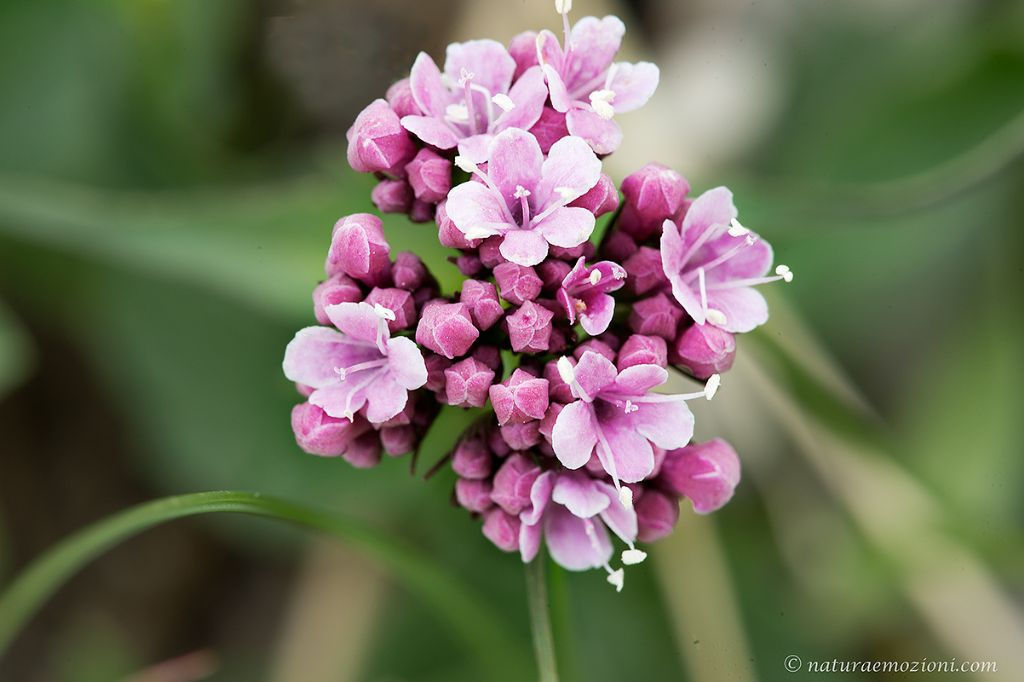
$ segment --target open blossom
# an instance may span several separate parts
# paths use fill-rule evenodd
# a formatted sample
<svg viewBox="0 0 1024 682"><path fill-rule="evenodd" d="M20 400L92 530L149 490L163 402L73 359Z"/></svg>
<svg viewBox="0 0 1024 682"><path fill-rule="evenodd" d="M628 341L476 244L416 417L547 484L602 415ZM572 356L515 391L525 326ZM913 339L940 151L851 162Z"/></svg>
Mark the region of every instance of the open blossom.
<svg viewBox="0 0 1024 682"><path fill-rule="evenodd" d="M571 202L588 192L600 179L601 163L583 140L575 137L566 137L555 143L545 158L536 139L526 131L511 129L496 135L488 150L486 171L470 166L477 180L463 183L449 193L446 208L447 215L469 240L502 235L499 253L507 260L523 266L538 265L548 256L549 245L567 248L579 246L589 238L595 226L594 214L584 208L568 206Z"/></svg>
<svg viewBox="0 0 1024 682"><path fill-rule="evenodd" d="M614 311L614 298L608 293L622 288L627 273L622 266L610 261L603 261L587 268L585 258L581 258L563 280L558 293L558 299L567 313L570 323L574 324L578 318L585 331L592 336L600 335L606 330L611 322Z"/></svg>
<svg viewBox="0 0 1024 682"><path fill-rule="evenodd" d="M732 333L748 332L767 321L769 312L764 297L754 289L756 285L779 280L791 281L792 272L784 264L777 267L775 276L767 276L773 257L771 246L736 221L737 213L730 191L722 186L706 192L693 201L679 227L670 220L665 220L661 240L661 257L674 297L696 323L702 325L707 322Z"/></svg>
<svg viewBox="0 0 1024 682"><path fill-rule="evenodd" d="M406 406L409 391L420 388L426 383L427 375L422 354L413 341L404 337L391 338L387 322L394 314L387 309L362 302L331 305L324 310L336 329L325 327L309 327L299 331L287 348L283 365L285 374L292 381L313 388L308 400L332 418L354 420L356 413L365 409L365 418L372 423L380 424L398 415Z"/></svg>

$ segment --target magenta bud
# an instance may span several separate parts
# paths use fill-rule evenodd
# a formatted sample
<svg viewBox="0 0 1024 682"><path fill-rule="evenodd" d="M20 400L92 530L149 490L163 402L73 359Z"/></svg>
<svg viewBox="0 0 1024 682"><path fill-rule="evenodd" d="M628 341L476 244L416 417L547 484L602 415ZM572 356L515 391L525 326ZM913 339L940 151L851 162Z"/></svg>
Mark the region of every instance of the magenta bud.
<svg viewBox="0 0 1024 682"><path fill-rule="evenodd" d="M415 223L424 223L433 222L435 218L435 213L436 205L419 199L414 199L409 211L409 220Z"/></svg>
<svg viewBox="0 0 1024 682"><path fill-rule="evenodd" d="M486 443L480 438L465 438L458 443L452 456L452 467L456 474L465 479L483 479L488 477L492 470L492 453Z"/></svg>
<svg viewBox="0 0 1024 682"><path fill-rule="evenodd" d="M522 424L505 424L499 428L502 437L511 449L515 450L526 450L540 443L541 439L539 429L540 421L532 421Z"/></svg>
<svg viewBox="0 0 1024 682"><path fill-rule="evenodd" d="M474 407L481 407L486 403L489 390L495 377L495 371L471 356L455 363L445 371L445 387L447 402L451 406Z"/></svg>
<svg viewBox="0 0 1024 682"><path fill-rule="evenodd" d="M393 111L385 100L377 99L369 105L358 115L346 134L348 142L347 156L349 163L354 170L367 173L386 172L397 175L405 164L414 157L416 148L409 134L401 125L399 116Z"/></svg>
<svg viewBox="0 0 1024 682"><path fill-rule="evenodd" d="M469 254L463 254L454 259L455 265L464 276L469 277L473 277L483 272L484 268L480 260L477 256Z"/></svg>
<svg viewBox="0 0 1024 682"><path fill-rule="evenodd" d="M414 450L417 442L417 435L415 427L411 425L402 425L379 429L379 433L381 444L386 454L390 456L398 456L406 454Z"/></svg>
<svg viewBox="0 0 1024 682"><path fill-rule="evenodd" d="M543 375L549 382L549 389L550 399L562 403L569 403L575 400L569 386L562 378L557 366L557 361L551 360L544 366Z"/></svg>
<svg viewBox="0 0 1024 682"><path fill-rule="evenodd" d="M551 440L554 426L560 413L565 406L564 404L557 402L552 402L549 407L545 415L544 419L540 421L538 428L539 434L548 442L541 444L546 447Z"/></svg>
<svg viewBox="0 0 1024 682"><path fill-rule="evenodd" d="M549 247L549 252L552 257L569 261L574 261L582 256L588 260L592 259L596 251L594 246L590 241L585 241L577 246L568 248L553 246Z"/></svg>
<svg viewBox="0 0 1024 682"><path fill-rule="evenodd" d="M531 488L542 470L528 457L517 453L509 456L503 463L495 475L491 498L497 505L510 514L518 514L531 505L530 494Z"/></svg>
<svg viewBox="0 0 1024 682"><path fill-rule="evenodd" d="M646 364L652 364L667 368L667 344L663 337L634 334L627 339L619 351L617 361L617 368L621 371L632 366Z"/></svg>
<svg viewBox="0 0 1024 682"><path fill-rule="evenodd" d="M516 68L514 74L515 81L529 68L538 64L536 39L537 41L537 33L533 31L528 31L517 34L511 41L507 50L516 63Z"/></svg>
<svg viewBox="0 0 1024 682"><path fill-rule="evenodd" d="M664 220L673 216L679 209L690 188L688 182L677 172L661 164L650 163L627 177L622 184L622 189L629 212L625 211L620 222L624 228L642 241L659 230Z"/></svg>
<svg viewBox="0 0 1024 682"><path fill-rule="evenodd" d="M409 115L420 115L422 113L414 98L409 79L407 78L396 82L389 87L386 93L386 99L390 107L399 118Z"/></svg>
<svg viewBox="0 0 1024 682"><path fill-rule="evenodd" d="M482 513L493 506L491 498L492 485L489 480L465 479L461 478L456 481L455 489L456 499L460 506L474 513Z"/></svg>
<svg viewBox="0 0 1024 682"><path fill-rule="evenodd" d="M446 202L441 202L436 206L435 220L438 227L438 237L441 244L447 248L468 249L475 248L479 244L479 240L470 240L466 239L465 234L455 226L454 222L448 217L446 210Z"/></svg>
<svg viewBox="0 0 1024 682"><path fill-rule="evenodd" d="M488 329L501 319L505 312L499 301L497 291L494 285L489 282L467 279L463 284L459 300L469 308L474 323L482 330Z"/></svg>
<svg viewBox="0 0 1024 682"><path fill-rule="evenodd" d="M480 346L473 352L473 357L496 372L502 367L502 362L500 350L494 346Z"/></svg>
<svg viewBox="0 0 1024 682"><path fill-rule="evenodd" d="M641 296L669 284L664 272L660 250L645 246L640 248L622 264L627 272L626 286L628 291L636 295Z"/></svg>
<svg viewBox="0 0 1024 682"><path fill-rule="evenodd" d="M635 504L638 526L638 540L642 542L653 542L669 535L674 528L679 518L679 505L678 500L667 495L660 491L647 489Z"/></svg>
<svg viewBox="0 0 1024 682"><path fill-rule="evenodd" d="M504 238L500 236L486 238L479 244L478 251L478 256L485 268L492 269L507 261L501 254L499 250Z"/></svg>
<svg viewBox="0 0 1024 682"><path fill-rule="evenodd" d="M465 355L479 336L479 331L473 324L468 305L460 303L448 303L440 299L424 305L415 336L416 342L437 353L451 359Z"/></svg>
<svg viewBox="0 0 1024 682"><path fill-rule="evenodd" d="M603 245L603 255L609 259L616 262L625 262L631 256L637 252L638 248L636 241L628 234L620 230L614 229L605 241Z"/></svg>
<svg viewBox="0 0 1024 682"><path fill-rule="evenodd" d="M487 433L487 444L493 454L500 458L506 457L511 451L511 450L500 434L499 428L492 428Z"/></svg>
<svg viewBox="0 0 1024 682"><path fill-rule="evenodd" d="M378 432L370 431L353 440L342 457L354 467L365 469L374 467L380 462L382 449Z"/></svg>
<svg viewBox="0 0 1024 682"><path fill-rule="evenodd" d="M516 352L540 353L549 349L552 329L551 323L554 316L552 311L531 301L527 301L514 312L506 317L506 324L512 349Z"/></svg>
<svg viewBox="0 0 1024 682"><path fill-rule="evenodd" d="M617 352L616 349L602 339L590 338L577 346L573 353L577 360L581 358L585 352L590 351L600 354L613 363L615 362Z"/></svg>
<svg viewBox="0 0 1024 682"><path fill-rule="evenodd" d="M406 290L394 288L373 288L364 301L372 305L379 305L394 313L394 318L387 321L389 331L394 332L411 327L416 321L416 308L412 294Z"/></svg>
<svg viewBox="0 0 1024 682"><path fill-rule="evenodd" d="M411 292L416 290L431 280L425 265L417 255L411 252L401 252L395 256L391 271L393 282L395 287Z"/></svg>
<svg viewBox="0 0 1024 682"><path fill-rule="evenodd" d="M511 515L498 508L492 508L484 514L483 533L496 547L507 552L517 551L519 546L520 519L516 516Z"/></svg>
<svg viewBox="0 0 1024 682"><path fill-rule="evenodd" d="M330 325L331 323L325 312L326 306L347 302L360 302L363 298L363 292L356 282L342 273L331 277L319 284L313 291L314 314L318 322L323 325Z"/></svg>
<svg viewBox="0 0 1024 682"><path fill-rule="evenodd" d="M741 477L740 461L734 449L723 439L716 439L700 444L693 444L667 453L658 479L672 493L689 498L696 512L702 514L710 513L720 508L730 500Z"/></svg>
<svg viewBox="0 0 1024 682"><path fill-rule="evenodd" d="M353 421L331 417L320 408L307 402L296 405L291 412L291 425L298 445L307 453L320 456L330 457L342 455L354 439L369 429L368 423L358 417Z"/></svg>
<svg viewBox="0 0 1024 682"><path fill-rule="evenodd" d="M537 140L543 153L547 154L555 142L569 135L566 122L565 114L561 113L550 107L545 106L538 120L529 131Z"/></svg>
<svg viewBox="0 0 1024 682"><path fill-rule="evenodd" d="M735 358L736 346L734 335L709 324L701 325L693 324L680 333L672 348L672 361L697 379L704 380L717 373L723 373L730 369Z"/></svg>
<svg viewBox="0 0 1024 682"><path fill-rule="evenodd" d="M607 175L602 173L598 182L586 193L569 204L569 206L585 208L598 217L614 211L619 207L619 192L611 178Z"/></svg>
<svg viewBox="0 0 1024 682"><path fill-rule="evenodd" d="M390 247L384 236L382 222L377 216L362 213L343 217L335 225L332 232L332 240L325 265L325 269L328 276L343 274L372 285L384 282L390 270Z"/></svg>
<svg viewBox="0 0 1024 682"><path fill-rule="evenodd" d="M446 198L451 186L452 162L428 148L423 148L416 155L405 167L409 183L417 199L430 204L435 204Z"/></svg>
<svg viewBox="0 0 1024 682"><path fill-rule="evenodd" d="M570 265L564 261L552 259L547 259L535 267L541 279L544 290L550 292L557 291L561 286L563 281L572 269Z"/></svg>
<svg viewBox="0 0 1024 682"><path fill-rule="evenodd" d="M536 299L542 288L542 282L534 268L520 265L510 262L505 262L496 266L493 271L494 276L499 288L501 296L507 301L516 305L520 305L527 301Z"/></svg>
<svg viewBox="0 0 1024 682"><path fill-rule="evenodd" d="M436 393L441 392L445 390L445 371L452 364L449 360L439 355L432 353L426 353L424 360L427 371L427 381L424 387Z"/></svg>
<svg viewBox="0 0 1024 682"><path fill-rule="evenodd" d="M640 334L660 336L668 341L674 340L678 326L683 316L683 311L663 294L659 294L637 301L633 306L629 316L629 325L633 331Z"/></svg>
<svg viewBox="0 0 1024 682"><path fill-rule="evenodd" d="M548 383L546 379L537 377L518 367L507 380L499 384L495 384L490 387L489 394L499 425L510 423L524 423L528 421L542 419L547 409L549 400Z"/></svg>
<svg viewBox="0 0 1024 682"><path fill-rule="evenodd" d="M407 213L411 208L414 198L412 189L405 180L383 179L371 190L371 199L375 206L383 213Z"/></svg>

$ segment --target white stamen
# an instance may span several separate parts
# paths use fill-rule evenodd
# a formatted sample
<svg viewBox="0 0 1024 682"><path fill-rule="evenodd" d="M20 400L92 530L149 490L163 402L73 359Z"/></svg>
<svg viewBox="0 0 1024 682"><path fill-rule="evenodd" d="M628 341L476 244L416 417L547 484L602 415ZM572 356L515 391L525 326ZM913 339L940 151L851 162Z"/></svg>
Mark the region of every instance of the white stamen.
<svg viewBox="0 0 1024 682"><path fill-rule="evenodd" d="M603 89L592 92L589 97L591 105L595 112L602 118L608 120L613 118L615 111L612 105L615 95L613 90Z"/></svg>
<svg viewBox="0 0 1024 682"><path fill-rule="evenodd" d="M394 312L390 309L383 306L379 304L375 303L374 306L374 311L378 317L384 320L391 321L395 321L396 317Z"/></svg>
<svg viewBox="0 0 1024 682"><path fill-rule="evenodd" d="M721 375L716 373L710 376L706 383L704 390L704 396L709 401L714 398L721 384Z"/></svg>
<svg viewBox="0 0 1024 682"><path fill-rule="evenodd" d="M469 116L468 107L464 104L453 103L448 105L446 108L446 116L450 119L456 122L465 122L469 120Z"/></svg>
<svg viewBox="0 0 1024 682"><path fill-rule="evenodd" d="M563 200L569 201L575 198L577 194L576 190L572 188L563 186L555 187L555 192L559 194Z"/></svg>
<svg viewBox="0 0 1024 682"><path fill-rule="evenodd" d="M493 95L491 99L493 103L506 112L511 111L515 106L514 101L507 95L503 93Z"/></svg>
<svg viewBox="0 0 1024 682"><path fill-rule="evenodd" d="M337 376L339 380L344 381L347 375L347 371L346 368L342 367L334 367L333 370Z"/></svg>
<svg viewBox="0 0 1024 682"><path fill-rule="evenodd" d="M620 503L627 509L633 509L633 492L628 486L621 486L618 490L618 495Z"/></svg>
<svg viewBox="0 0 1024 682"><path fill-rule="evenodd" d="M608 573L607 580L608 582L615 587L617 592L621 592L624 584L624 570L620 568L616 570Z"/></svg>
<svg viewBox="0 0 1024 682"><path fill-rule="evenodd" d="M557 369L562 380L567 384L572 384L575 380L575 370L571 362L568 357L562 356L557 362Z"/></svg>
<svg viewBox="0 0 1024 682"><path fill-rule="evenodd" d="M479 170L477 164L476 164L465 157L460 155L457 155L454 160L455 165L462 170L471 174L475 173Z"/></svg>
<svg viewBox="0 0 1024 682"><path fill-rule="evenodd" d="M572 0L555 0L555 8L557 13L563 15L567 14L571 12L572 4Z"/></svg>
<svg viewBox="0 0 1024 682"><path fill-rule="evenodd" d="M793 278L793 274L789 267L785 265L780 264L775 270L776 275L780 276L786 283L792 282Z"/></svg>
<svg viewBox="0 0 1024 682"><path fill-rule="evenodd" d="M517 185L514 192L513 197L519 199L524 198L531 196L531 192L521 185Z"/></svg>
<svg viewBox="0 0 1024 682"><path fill-rule="evenodd" d="M625 414L628 414L639 411L639 406L633 403L631 400L627 399L625 405L624 410Z"/></svg>
<svg viewBox="0 0 1024 682"><path fill-rule="evenodd" d="M612 271L613 277L617 280L627 279L627 272L622 266L612 263Z"/></svg>
<svg viewBox="0 0 1024 682"><path fill-rule="evenodd" d="M735 237L739 237L748 234L749 229L744 226L735 218L733 218L728 229L728 235Z"/></svg>
<svg viewBox="0 0 1024 682"><path fill-rule="evenodd" d="M458 82L458 86L463 89L467 83L473 80L475 74L463 67L460 71L460 76Z"/></svg>
<svg viewBox="0 0 1024 682"><path fill-rule="evenodd" d="M647 553L634 547L630 549L623 551L621 557L622 563L626 565L636 565L642 563L647 557Z"/></svg>
<svg viewBox="0 0 1024 682"><path fill-rule="evenodd" d="M602 280L602 275L600 271L595 269L590 272L589 279L591 285L596 285Z"/></svg>
<svg viewBox="0 0 1024 682"><path fill-rule="evenodd" d="M724 313L718 310L709 308L706 313L707 321L716 326L724 326L727 322L727 318Z"/></svg>

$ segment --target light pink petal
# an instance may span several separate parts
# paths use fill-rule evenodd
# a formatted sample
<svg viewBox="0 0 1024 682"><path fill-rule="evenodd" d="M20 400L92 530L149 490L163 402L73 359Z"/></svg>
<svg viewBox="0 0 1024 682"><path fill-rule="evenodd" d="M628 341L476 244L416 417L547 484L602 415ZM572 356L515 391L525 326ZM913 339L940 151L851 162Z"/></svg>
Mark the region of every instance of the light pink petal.
<svg viewBox="0 0 1024 682"><path fill-rule="evenodd" d="M643 395L652 388L667 382L668 374L664 368L653 364L642 364L629 367L620 372L615 381L616 391L624 395Z"/></svg>
<svg viewBox="0 0 1024 682"><path fill-rule="evenodd" d="M518 185L527 190L533 190L539 181L544 158L536 138L527 131L515 128L511 128L494 137L489 148L487 172L509 205L518 204L520 200L513 196Z"/></svg>
<svg viewBox="0 0 1024 682"><path fill-rule="evenodd" d="M483 39L450 44L446 50L445 72L453 82L457 82L463 69L473 75L473 83L485 87L493 94L507 93L516 68L516 63L503 44L493 40Z"/></svg>
<svg viewBox="0 0 1024 682"><path fill-rule="evenodd" d="M614 313L615 299L606 293L586 298L587 309L580 316L580 322L585 331L592 336L598 336L606 331L612 320Z"/></svg>
<svg viewBox="0 0 1024 682"><path fill-rule="evenodd" d="M636 64L624 63L615 64L615 73L609 89L616 93L613 102L614 111L618 113L632 111L644 105L654 93L658 85L659 79L659 70L656 65L648 62L641 62Z"/></svg>
<svg viewBox="0 0 1024 682"><path fill-rule="evenodd" d="M543 74L546 81L552 104L552 106L556 111L564 113L570 110L572 103L572 99L563 80L557 70L551 64L544 64L542 67Z"/></svg>
<svg viewBox="0 0 1024 682"><path fill-rule="evenodd" d="M580 245L589 239L595 227L595 215L583 207L564 207L555 210L543 220L533 226L535 230L539 230L550 244L561 247L570 248Z"/></svg>
<svg viewBox="0 0 1024 682"><path fill-rule="evenodd" d="M545 518L545 535L549 551L553 559L560 565L569 570L584 570L603 566L610 560L613 550L607 531L601 523L586 519L580 519L561 506L553 506Z"/></svg>
<svg viewBox="0 0 1024 682"><path fill-rule="evenodd" d="M613 411L602 416L600 427L610 449L610 455L614 465L614 472L607 462L602 461L607 472L628 483L638 482L648 477L654 469L653 450L648 440L637 432L633 426L631 416L616 406ZM600 447L598 451L602 455Z"/></svg>
<svg viewBox="0 0 1024 682"><path fill-rule="evenodd" d="M539 550L541 540L543 536L543 525L539 523L532 525L525 523L520 524L519 539L519 547L522 560L525 563L532 561L536 556Z"/></svg>
<svg viewBox="0 0 1024 682"><path fill-rule="evenodd" d="M663 230L660 242L660 246L663 269L671 285L673 296L696 323L703 324L705 319L699 296L681 276L686 264L683 260L685 253L685 244L676 225L671 220L666 220L663 225Z"/></svg>
<svg viewBox="0 0 1024 682"><path fill-rule="evenodd" d="M753 244L745 245L726 261L712 268L707 274L708 286L713 288L715 284L741 279L753 278L765 276L769 270L774 257L771 246L763 240L757 239ZM724 254L739 244L743 244L742 237L734 238L725 233L725 237L714 244L714 255Z"/></svg>
<svg viewBox="0 0 1024 682"><path fill-rule="evenodd" d="M490 134L482 134L464 138L458 142L458 154L473 163L478 164L486 163L489 148L494 136Z"/></svg>
<svg viewBox="0 0 1024 682"><path fill-rule="evenodd" d="M542 179L537 188L539 206L546 207L557 202L568 203L586 193L599 181L601 174L601 163L587 143L582 138L569 136L556 141L552 146L542 168Z"/></svg>
<svg viewBox="0 0 1024 682"><path fill-rule="evenodd" d="M536 478L532 486L530 492L531 507L521 512L520 519L524 525L535 525L539 523L550 501L556 475L551 471L546 471Z"/></svg>
<svg viewBox="0 0 1024 682"><path fill-rule="evenodd" d="M557 72L561 69L564 58L564 55L560 40L556 35L549 30L545 30L540 31L536 40L540 48L540 53L541 63L551 65Z"/></svg>
<svg viewBox="0 0 1024 682"><path fill-rule="evenodd" d="M363 360L362 356L369 355L372 359L375 350L362 345L353 345L342 333L327 327L309 327L299 331L287 346L283 366L285 376L291 381L315 388L323 387L337 382L338 374L334 371L334 367L346 367Z"/></svg>
<svg viewBox="0 0 1024 682"><path fill-rule="evenodd" d="M447 215L459 230L475 239L482 237L499 234L515 226L509 223L508 209L502 197L481 183L470 181L458 185L450 191L445 208Z"/></svg>
<svg viewBox="0 0 1024 682"><path fill-rule="evenodd" d="M458 144L458 136L444 123L438 118L427 116L408 115L401 118L401 125L425 143L441 149L452 149Z"/></svg>
<svg viewBox="0 0 1024 682"><path fill-rule="evenodd" d="M408 398L408 391L401 386L389 372L380 372L378 378L368 384L365 389L365 393L367 406L366 417L371 423L378 424L385 422L399 414L406 406Z"/></svg>
<svg viewBox="0 0 1024 682"><path fill-rule="evenodd" d="M504 239L498 250L503 257L512 262L522 266L532 266L541 263L548 254L548 243L540 232L535 230L513 229L505 233Z"/></svg>
<svg viewBox="0 0 1024 682"><path fill-rule="evenodd" d="M376 345L380 320L372 305L364 302L346 302L338 304L330 305L325 308L325 312L332 323L350 339ZM390 332L384 324L383 337L386 341L390 336Z"/></svg>
<svg viewBox="0 0 1024 682"><path fill-rule="evenodd" d="M530 129L540 117L549 92L545 84L543 73L540 67L532 67L523 74L513 85L508 94L515 106L510 110L501 114L491 127L491 132L497 133L510 128Z"/></svg>
<svg viewBox="0 0 1024 682"><path fill-rule="evenodd" d="M625 542L635 542L638 531L637 513L634 509L623 506L614 487L604 482L595 482L609 501L609 505L601 514L601 518L612 532Z"/></svg>
<svg viewBox="0 0 1024 682"><path fill-rule="evenodd" d="M604 511L610 505L607 497L596 484L597 482L585 473L572 472L558 476L552 494L552 501L564 506L574 515L581 518L590 518Z"/></svg>
<svg viewBox="0 0 1024 682"><path fill-rule="evenodd" d="M422 353L416 343L406 337L391 338L387 345L388 351L389 368L396 381L405 389L412 390L422 387L427 381L427 371Z"/></svg>
<svg viewBox="0 0 1024 682"><path fill-rule="evenodd" d="M354 416L366 403L366 395L365 388L360 381L348 380L338 384L315 390L309 397L309 402L321 408L330 416L335 418L352 420Z"/></svg>
<svg viewBox="0 0 1024 682"><path fill-rule="evenodd" d="M588 350L584 352L577 363L574 371L576 380L587 396L592 400L603 390L615 383L617 371L613 363L600 353Z"/></svg>
<svg viewBox="0 0 1024 682"><path fill-rule="evenodd" d="M747 287L716 291L709 293L709 308L717 310L723 313L726 319L725 324L715 325L722 329L734 333L746 333L763 324L768 320L768 306L762 294L753 288Z"/></svg>
<svg viewBox="0 0 1024 682"><path fill-rule="evenodd" d="M451 101L451 96L441 79L440 71L431 57L424 52L420 52L411 70L409 83L415 102L424 113L433 116L443 116L447 106Z"/></svg>
<svg viewBox="0 0 1024 682"><path fill-rule="evenodd" d="M651 441L654 445L663 449L673 449L685 446L692 438L694 426L694 418L684 400L655 403L642 403L638 405L638 410L630 415L634 427L638 433Z"/></svg>
<svg viewBox="0 0 1024 682"><path fill-rule="evenodd" d="M576 401L564 407L556 419L552 432L552 447L556 456L563 465L569 469L578 469L588 462L597 440L592 406L583 401Z"/></svg>
<svg viewBox="0 0 1024 682"><path fill-rule="evenodd" d="M695 199L686 212L682 225L681 233L687 245L692 244L700 234L713 225L729 225L732 219L737 216L737 211L733 203L733 193L725 187L721 186L707 191Z"/></svg>
<svg viewBox="0 0 1024 682"><path fill-rule="evenodd" d="M590 16L580 19L573 27L569 36L573 47L573 57L568 74L564 74L575 99L585 99L591 91L604 88L603 75L611 64L620 47L625 31L624 23L616 16L607 16L600 19Z"/></svg>
<svg viewBox="0 0 1024 682"><path fill-rule="evenodd" d="M584 139L596 154L606 155L613 153L620 145L622 141L622 134L621 130L614 120L605 119L589 109L571 109L566 116L566 124L570 134Z"/></svg>

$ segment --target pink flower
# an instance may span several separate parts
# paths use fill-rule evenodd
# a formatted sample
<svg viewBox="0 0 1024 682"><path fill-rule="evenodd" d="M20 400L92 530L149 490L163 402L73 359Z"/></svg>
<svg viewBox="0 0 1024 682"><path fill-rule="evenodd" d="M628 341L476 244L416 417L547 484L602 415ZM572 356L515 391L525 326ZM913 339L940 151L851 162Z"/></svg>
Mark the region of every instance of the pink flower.
<svg viewBox="0 0 1024 682"><path fill-rule="evenodd" d="M706 192L696 199L687 211L680 227L670 220L664 222L661 243L662 265L671 285L674 297L696 323L701 326L707 322L731 333L748 332L767 321L769 312L764 297L754 289L756 285L779 280L792 281L792 273L787 266L778 265L775 276L767 276L773 257L770 246L736 221L737 212L732 200L732 193L723 186Z"/></svg>
<svg viewBox="0 0 1024 682"><path fill-rule="evenodd" d="M479 180L463 183L449 193L446 208L447 215L469 240L502 235L499 253L507 260L523 266L533 266L543 261L548 254L549 245L568 248L579 246L590 237L595 225L594 214L584 208L567 206L573 201L588 192L600 179L601 163L583 140L577 137L566 137L555 143L545 159L536 139L529 132L511 128L496 136L490 144L486 172L471 164L457 160Z"/></svg>
<svg viewBox="0 0 1024 682"><path fill-rule="evenodd" d="M692 445L666 453L659 479L671 492L690 499L696 512L702 514L710 513L720 508L730 500L741 477L741 465L735 450L723 439L714 439L708 442Z"/></svg>
<svg viewBox="0 0 1024 682"><path fill-rule="evenodd" d="M427 374L422 354L411 339L403 337L392 338L386 321L394 315L390 310L365 303L342 303L326 307L325 312L336 328L310 327L300 330L287 347L283 366L285 375L292 381L313 388L308 402L319 407L330 417L353 421L357 412L365 411L366 419L375 424L383 423L402 412L408 402L408 392L426 384Z"/></svg>
<svg viewBox="0 0 1024 682"><path fill-rule="evenodd" d="M551 442L555 455L566 468L575 470L587 464L594 454L618 489L621 481L627 483L639 482L651 475L656 465L652 445L665 449L680 448L690 441L693 431L694 418L684 401L697 397L711 398L718 386L715 380L705 392L682 395L660 395L650 391L668 379L668 371L657 365L635 365L620 371L605 357L593 351L583 353L575 367L565 356L559 360L558 369L576 399L560 412L553 428ZM627 489L620 488L625 503L629 501Z"/></svg>
<svg viewBox="0 0 1024 682"><path fill-rule="evenodd" d="M443 75L429 54L420 53L412 68L409 82L413 97L422 114L402 116L401 125L425 143L443 151L459 147L460 155L481 163L491 136L510 128L529 129L540 116L547 94L540 69L527 70L513 85L512 81L516 68L515 61L501 44L492 40L475 40L448 45Z"/></svg>
<svg viewBox="0 0 1024 682"><path fill-rule="evenodd" d="M537 55L549 88L552 107L566 114L566 124L570 134L583 137L598 154L610 154L618 148L622 137L620 129L612 119L616 113L632 111L644 105L656 90L659 79L658 66L648 62L635 63L613 62L625 31L624 25L617 17L609 16L603 18L585 17L569 29L568 8L562 13L564 38L562 45L551 31L541 31L537 38Z"/></svg>
<svg viewBox="0 0 1024 682"><path fill-rule="evenodd" d="M612 320L615 302L608 292L618 290L623 286L627 271L619 265L610 261L603 261L588 267L584 264L585 259L581 257L563 280L557 295L557 299L567 313L570 324L575 324L577 317L586 332L594 337L606 331Z"/></svg>

